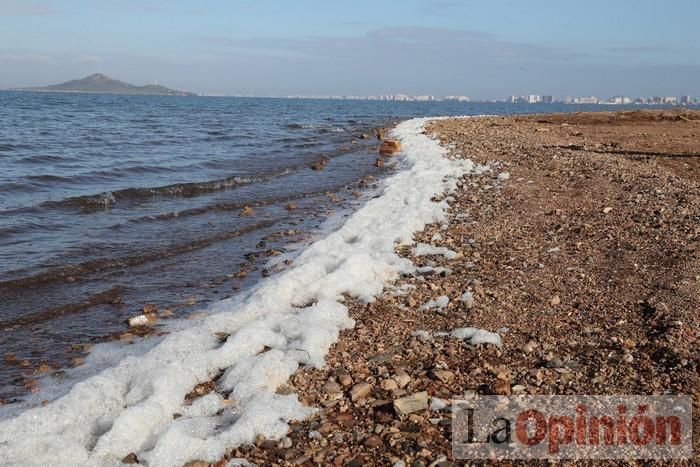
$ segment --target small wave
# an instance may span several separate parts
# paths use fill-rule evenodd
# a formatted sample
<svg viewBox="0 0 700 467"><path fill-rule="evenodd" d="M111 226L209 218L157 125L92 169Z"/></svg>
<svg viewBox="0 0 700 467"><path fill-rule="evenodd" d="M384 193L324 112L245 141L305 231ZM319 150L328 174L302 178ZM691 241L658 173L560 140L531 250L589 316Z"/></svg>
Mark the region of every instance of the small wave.
<svg viewBox="0 0 700 467"><path fill-rule="evenodd" d="M110 289L94 294L83 301L64 305L44 311L6 320L0 321L0 330L5 330L19 326L31 326L41 322L49 321L69 314L75 314L87 310L96 305L111 303L124 292L125 288L117 286Z"/></svg>
<svg viewBox="0 0 700 467"><path fill-rule="evenodd" d="M67 159L63 156L44 154L37 154L31 156L25 157L21 159L23 163L38 164L48 163L53 162L63 162Z"/></svg>
<svg viewBox="0 0 700 467"><path fill-rule="evenodd" d="M241 228L185 243L176 244L160 250L154 250L128 256L116 258L107 257L90 260L82 263L66 265L30 276L0 282L0 293L5 293L17 289L25 288L58 281L71 277L78 279L83 275L101 271L135 266L149 262L174 257L178 255L206 247L216 242L235 238L257 230L269 227L281 221L285 222L286 218L278 218L258 222Z"/></svg>
<svg viewBox="0 0 700 467"><path fill-rule="evenodd" d="M9 152L20 149L26 149L30 147L29 145L23 144L0 143L0 152Z"/></svg>
<svg viewBox="0 0 700 467"><path fill-rule="evenodd" d="M312 129L318 129L327 128L327 125L309 124L299 124L293 123L295 124L289 124L288 123L287 128L291 130Z"/></svg>
<svg viewBox="0 0 700 467"><path fill-rule="evenodd" d="M148 199L158 196L171 196L190 197L213 192L266 181L292 173L297 168L287 168L279 172L260 176L235 176L204 182L179 183L165 186L145 188L129 188L91 195L73 197L58 201L48 201L43 203L43 207L66 207L77 206L84 209L93 209L111 206L120 201L136 201Z"/></svg>

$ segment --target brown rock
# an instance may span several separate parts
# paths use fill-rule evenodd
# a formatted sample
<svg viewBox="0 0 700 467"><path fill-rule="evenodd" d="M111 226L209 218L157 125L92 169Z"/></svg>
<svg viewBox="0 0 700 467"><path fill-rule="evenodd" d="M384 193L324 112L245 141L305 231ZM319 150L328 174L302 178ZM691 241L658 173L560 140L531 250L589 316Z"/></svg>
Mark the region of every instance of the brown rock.
<svg viewBox="0 0 700 467"><path fill-rule="evenodd" d="M286 209L289 210L294 210L299 209L299 205L295 203L289 203L286 205Z"/></svg>
<svg viewBox="0 0 700 467"><path fill-rule="evenodd" d="M121 462L124 464L137 464L140 462L139 461L136 454L135 453L131 453L129 454L123 458Z"/></svg>
<svg viewBox="0 0 700 467"><path fill-rule="evenodd" d="M327 164L327 160L323 159L315 163L310 166L312 170L320 171L321 170L325 169L325 168Z"/></svg>
<svg viewBox="0 0 700 467"><path fill-rule="evenodd" d="M339 381L342 386L346 387L351 385L353 381L351 376L347 373L343 373L338 376Z"/></svg>
<svg viewBox="0 0 700 467"><path fill-rule="evenodd" d="M336 394L340 392L341 392L341 387L338 383L334 382L327 382L322 388L324 392L330 395Z"/></svg>
<svg viewBox="0 0 700 467"><path fill-rule="evenodd" d="M452 372L445 370L437 369L439 370L432 370L429 375L434 379L441 381L443 383L449 383L453 380L455 376Z"/></svg>
<svg viewBox="0 0 700 467"><path fill-rule="evenodd" d="M394 378L400 388L404 388L405 387L411 382L411 378L408 374L404 373L400 374L397 374Z"/></svg>
<svg viewBox="0 0 700 467"><path fill-rule="evenodd" d="M497 395L511 395L511 387L508 380L498 379L493 386L493 392Z"/></svg>
<svg viewBox="0 0 700 467"><path fill-rule="evenodd" d="M394 140L384 140L379 149L379 154L390 156L401 151L401 146L399 142Z"/></svg>
<svg viewBox="0 0 700 467"><path fill-rule="evenodd" d="M366 382L362 382L353 386L350 392L350 397L352 401L355 401L367 397L371 393L372 389L372 385Z"/></svg>
<svg viewBox="0 0 700 467"><path fill-rule="evenodd" d="M531 340L522 346L521 350L526 354L530 354L530 353L534 352L537 347L537 343Z"/></svg>
<svg viewBox="0 0 700 467"><path fill-rule="evenodd" d="M363 443L366 447L371 448L376 448L384 445L383 441L379 436L375 435L373 435L366 439L365 439Z"/></svg>
<svg viewBox="0 0 700 467"><path fill-rule="evenodd" d="M241 212L240 215L241 217L252 216L254 213L253 208L249 206L245 206Z"/></svg>
<svg viewBox="0 0 700 467"><path fill-rule="evenodd" d="M383 168L385 167L385 163L383 158L379 157L381 158L377 158L374 165L379 168Z"/></svg>
<svg viewBox="0 0 700 467"><path fill-rule="evenodd" d="M399 388L398 384L395 379L391 378L390 379L386 379L381 381L380 387L384 390L389 391L393 391Z"/></svg>

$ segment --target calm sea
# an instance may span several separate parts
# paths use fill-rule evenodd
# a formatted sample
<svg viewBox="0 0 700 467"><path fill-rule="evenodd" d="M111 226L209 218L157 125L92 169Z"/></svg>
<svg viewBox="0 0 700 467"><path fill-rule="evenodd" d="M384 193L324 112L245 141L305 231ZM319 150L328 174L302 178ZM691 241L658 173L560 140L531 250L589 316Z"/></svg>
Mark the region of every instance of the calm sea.
<svg viewBox="0 0 700 467"><path fill-rule="evenodd" d="M548 105L539 106L471 103L402 103L349 101L184 97L160 97L0 92L0 356L0 399L11 400L27 392L38 372L60 370L82 355L87 344L115 338L128 330L125 321L151 302L179 317L205 307L209 302L235 294L277 270L266 267L268 260L308 241L331 212L350 212L389 170L374 167L377 143L372 130L412 116L500 114L580 110L584 107ZM312 170L311 165L326 160L323 170Z"/></svg>

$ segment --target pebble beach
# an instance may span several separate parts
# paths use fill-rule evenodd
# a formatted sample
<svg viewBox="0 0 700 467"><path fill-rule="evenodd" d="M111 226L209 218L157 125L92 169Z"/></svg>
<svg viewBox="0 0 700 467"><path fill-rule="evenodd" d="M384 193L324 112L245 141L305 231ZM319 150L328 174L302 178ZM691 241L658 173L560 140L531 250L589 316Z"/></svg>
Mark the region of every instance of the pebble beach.
<svg viewBox="0 0 700 467"><path fill-rule="evenodd" d="M417 265L417 272L393 283L371 304L348 299L355 327L341 332L322 369L300 368L279 391L299 394L304 403L319 410L307 420L291 424L288 436L278 440L258 439L231 452L227 459L244 458L257 465L336 465L454 466L472 464L452 458L450 399L472 394L529 395L580 394L685 394L694 396L694 447L698 452L698 349L700 294L698 239L700 232L700 113L683 111L637 111L436 120L425 131L450 149L450 158L469 158L487 169L461 178L457 192L449 197L449 222L428 225L414 240L436 248L400 247L397 252ZM502 344L471 342L470 335L453 331L471 327L498 335Z"/></svg>

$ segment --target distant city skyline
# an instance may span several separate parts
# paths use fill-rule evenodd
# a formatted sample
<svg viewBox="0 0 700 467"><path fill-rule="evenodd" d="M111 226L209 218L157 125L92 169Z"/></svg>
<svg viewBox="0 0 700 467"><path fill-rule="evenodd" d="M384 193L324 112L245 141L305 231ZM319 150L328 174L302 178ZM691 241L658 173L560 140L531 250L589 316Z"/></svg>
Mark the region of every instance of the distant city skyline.
<svg viewBox="0 0 700 467"><path fill-rule="evenodd" d="M462 96L483 100L502 99L509 95L596 96L700 96L700 3L691 0L626 2L595 0L580 2L495 0L490 2L449 0L432 0L325 2L318 0L279 1L213 0L196 4L182 0L123 0L119 2L80 0L0 0L0 88L47 85L101 72L129 82L166 84L170 87L206 94L277 96L300 95L384 95L388 94Z"/></svg>

